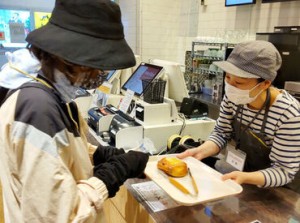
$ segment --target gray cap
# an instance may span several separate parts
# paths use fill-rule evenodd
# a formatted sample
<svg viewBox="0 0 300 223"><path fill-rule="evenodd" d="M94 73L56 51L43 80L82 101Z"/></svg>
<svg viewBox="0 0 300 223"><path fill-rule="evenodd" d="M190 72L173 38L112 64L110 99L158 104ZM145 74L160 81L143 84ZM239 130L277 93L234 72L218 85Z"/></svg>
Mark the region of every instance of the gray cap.
<svg viewBox="0 0 300 223"><path fill-rule="evenodd" d="M219 67L224 71L239 77L248 78L261 78L272 81L276 78L277 72L281 65L282 61L280 54L273 44L269 42L265 41L250 41L246 42L243 42L236 45L226 61L213 62L215 65Z"/></svg>

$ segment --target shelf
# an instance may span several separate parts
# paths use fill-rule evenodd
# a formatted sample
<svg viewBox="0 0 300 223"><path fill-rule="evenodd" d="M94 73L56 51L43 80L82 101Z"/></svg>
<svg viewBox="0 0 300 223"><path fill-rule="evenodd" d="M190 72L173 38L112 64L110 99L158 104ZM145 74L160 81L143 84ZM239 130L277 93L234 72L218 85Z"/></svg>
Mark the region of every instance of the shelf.
<svg viewBox="0 0 300 223"><path fill-rule="evenodd" d="M224 72L215 65L214 66L213 62L218 61L225 61L226 56L229 52L228 48L232 48L236 45L232 43L222 42L209 42L193 41L192 44L191 59L191 63L186 70L190 72L189 81L189 89L198 89L205 86L205 80L210 80L214 79L219 88L223 89L224 76ZM203 103L207 104L210 108L209 114L210 112L213 117L218 117L218 113L220 106L222 98L222 92L217 99L212 95L201 93L195 92L197 93L190 93L190 97L196 98Z"/></svg>
<svg viewBox="0 0 300 223"><path fill-rule="evenodd" d="M212 71L208 69L200 68L193 68L195 69L190 69L194 72L192 73L199 74L205 74L218 75L222 75L223 73L223 71Z"/></svg>
<svg viewBox="0 0 300 223"><path fill-rule="evenodd" d="M195 53L194 56L196 58L209 59L215 61L223 61L223 57L219 57L209 56L203 56L205 55Z"/></svg>
<svg viewBox="0 0 300 223"><path fill-rule="evenodd" d="M215 43L203 42L193 41L192 44L195 45L199 45L214 46L221 46L227 44L225 43Z"/></svg>
<svg viewBox="0 0 300 223"><path fill-rule="evenodd" d="M237 44L232 43L228 43L222 42L224 43L218 42L220 43L215 43L205 42L193 41L192 44L195 45L199 45L214 46L223 46L223 45L227 47L233 47Z"/></svg>

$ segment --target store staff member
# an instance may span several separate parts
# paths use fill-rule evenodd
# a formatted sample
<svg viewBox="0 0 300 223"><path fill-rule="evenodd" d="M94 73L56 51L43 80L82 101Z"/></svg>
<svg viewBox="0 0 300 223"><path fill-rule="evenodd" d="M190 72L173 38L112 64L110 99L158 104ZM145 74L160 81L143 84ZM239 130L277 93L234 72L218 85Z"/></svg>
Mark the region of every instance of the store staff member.
<svg viewBox="0 0 300 223"><path fill-rule="evenodd" d="M6 54L9 62L3 68L0 74L1 93L7 92L6 96L2 97L0 112L0 171L3 190L4 202L7 211L5 217L7 222L19 223L24 222L57 222L61 223L72 222L100 222L104 220L102 203L109 197L113 197L126 179L138 176L142 174L148 160L148 155L140 152L125 152L114 148L98 147L94 155L94 169L90 160L89 151L94 152L96 148L88 144L85 134L88 129L86 124L78 112L76 105L69 99L74 97L74 86L84 86L89 89L101 85L103 70L124 69L135 65L134 55L124 39L120 8L117 4L109 0L57 0L50 20L48 24L30 33L27 38L29 48Z"/></svg>
<svg viewBox="0 0 300 223"><path fill-rule="evenodd" d="M215 62L215 64L226 72L225 81L225 95L221 105L219 117L212 133L207 141L198 147L186 151L178 155L180 159L188 156L192 156L200 160L216 154L226 147L227 142L233 139L236 145L235 150L229 150L225 160L217 163L216 167L222 172L228 172L223 176L223 180L230 179L234 180L240 184L253 184L262 187L276 187L286 185L296 191L300 191L300 177L299 173L300 157L300 133L299 129L300 117L300 106L299 102L284 90L280 90L270 85L276 76L277 72L281 65L281 57L278 51L271 43L264 41L251 41L237 44L234 49L226 61ZM229 171L228 166L234 167Z"/></svg>

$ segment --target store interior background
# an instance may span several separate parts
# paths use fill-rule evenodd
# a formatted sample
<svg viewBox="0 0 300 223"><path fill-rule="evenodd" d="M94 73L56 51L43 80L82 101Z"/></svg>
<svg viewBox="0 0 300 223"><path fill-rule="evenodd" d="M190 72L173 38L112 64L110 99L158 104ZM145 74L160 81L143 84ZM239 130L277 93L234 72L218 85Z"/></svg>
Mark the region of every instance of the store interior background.
<svg viewBox="0 0 300 223"><path fill-rule="evenodd" d="M255 39L256 32L273 32L275 26L300 26L300 1L295 1L272 3L261 3L261 0L257 0L256 4L230 7L225 7L225 0L204 0L204 5L202 0L141 0L118 0L122 13L122 19L124 26L126 39L132 48L135 54L140 55L142 60L146 62L150 59L157 58L177 62L184 64L185 60L185 52L191 49L191 43L198 37L214 37L216 42L221 38L228 42L238 42L249 39ZM19 9L25 9L33 11L42 11L51 12L54 5L55 0L1 0L0 8Z"/></svg>

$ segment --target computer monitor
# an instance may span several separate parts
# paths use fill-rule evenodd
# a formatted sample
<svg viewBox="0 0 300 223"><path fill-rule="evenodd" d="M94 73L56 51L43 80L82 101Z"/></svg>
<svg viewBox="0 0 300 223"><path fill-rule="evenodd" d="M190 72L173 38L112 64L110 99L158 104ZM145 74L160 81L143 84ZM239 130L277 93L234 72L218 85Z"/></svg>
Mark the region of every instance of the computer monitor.
<svg viewBox="0 0 300 223"><path fill-rule="evenodd" d="M108 73L106 77L106 81L110 82L111 83L115 78L119 78L120 75L118 75L122 72L119 70L111 70L109 71L108 72Z"/></svg>
<svg viewBox="0 0 300 223"><path fill-rule="evenodd" d="M145 63L141 63L129 78L124 84L121 88L126 91L126 90L131 89L129 90L133 91L136 96L141 96L144 90L145 89L146 89L150 82L145 83L145 81L143 85L143 80L154 80L163 69L163 67L151 64Z"/></svg>
<svg viewBox="0 0 300 223"><path fill-rule="evenodd" d="M136 65L132 67L128 68L122 70L120 77L120 81L121 81L120 85L123 86L128 79L140 64L142 62L141 60L141 56L139 55L135 55Z"/></svg>
<svg viewBox="0 0 300 223"><path fill-rule="evenodd" d="M107 83L108 81L112 86L111 91L109 91L113 94L120 94L120 80L121 70L112 70L110 71L109 72L106 78Z"/></svg>
<svg viewBox="0 0 300 223"><path fill-rule="evenodd" d="M163 60L157 59L153 59L152 58L151 63L155 65L161 66L164 68L164 72L167 76L167 87L168 91L166 95L168 97L171 99L175 100L177 102L182 102L183 98L188 97L190 97L189 96L183 73L181 70L181 66L179 63Z"/></svg>
<svg viewBox="0 0 300 223"><path fill-rule="evenodd" d="M256 0L225 0L225 5L226 7L233 6L245 5L250 4L255 4L256 2Z"/></svg>

